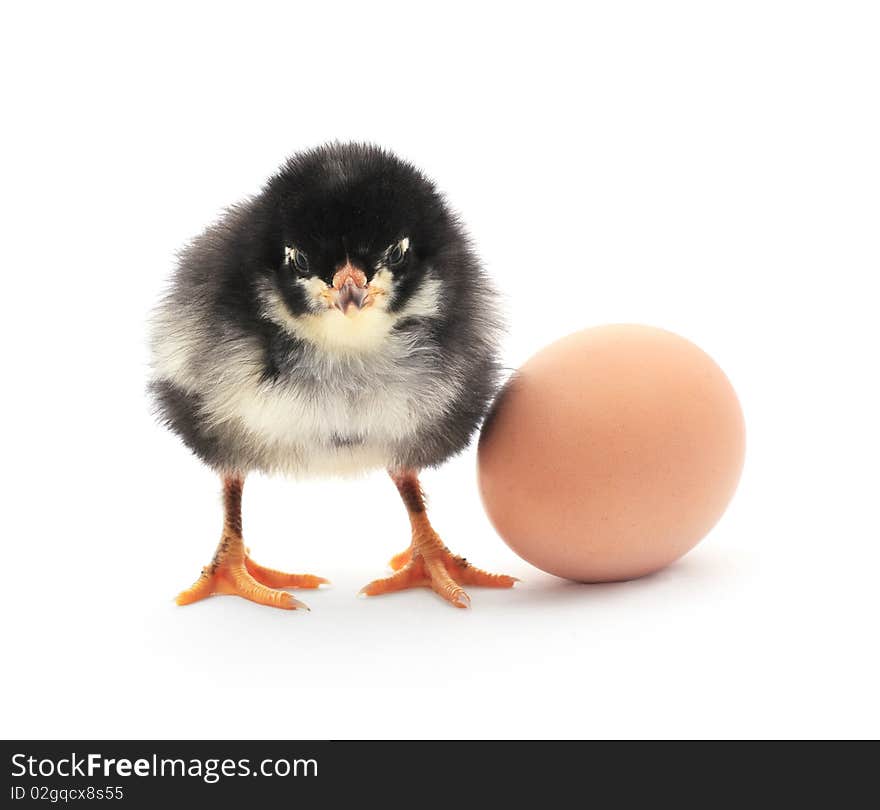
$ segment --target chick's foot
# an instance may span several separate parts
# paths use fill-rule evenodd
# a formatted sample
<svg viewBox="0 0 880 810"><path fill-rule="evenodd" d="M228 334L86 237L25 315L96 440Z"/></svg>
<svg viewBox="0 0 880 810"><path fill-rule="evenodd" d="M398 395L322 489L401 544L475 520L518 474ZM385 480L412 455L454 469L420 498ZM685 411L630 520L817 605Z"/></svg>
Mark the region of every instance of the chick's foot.
<svg viewBox="0 0 880 810"><path fill-rule="evenodd" d="M250 558L249 550L245 548L242 535L241 501L244 480L242 476L228 475L223 478L224 526L220 542L210 565L204 568L198 580L188 589L180 593L176 599L177 605L188 605L212 595L221 594L237 595L257 603L288 610L308 609L306 605L281 588L299 588L314 589L329 581L322 578L307 574L289 574L260 565Z"/></svg>
<svg viewBox="0 0 880 810"><path fill-rule="evenodd" d="M180 593L176 599L177 605L188 605L215 594L237 595L257 603L287 610L308 609L307 605L280 588L290 588L315 589L329 580L309 574L289 574L259 565L249 557L240 538L224 538L212 563L203 569L200 577L190 588Z"/></svg>
<svg viewBox="0 0 880 810"><path fill-rule="evenodd" d="M469 563L465 558L452 554L444 545L433 529L426 528L414 536L412 547L391 559L391 566L396 572L390 577L375 580L363 588L360 593L367 596L375 596L416 587L429 587L444 599L456 607L465 608L470 605L470 598L462 586L468 585L498 588L511 588L518 580L514 577L489 573Z"/></svg>
<svg viewBox="0 0 880 810"><path fill-rule="evenodd" d="M395 573L389 577L372 581L359 592L369 597L416 587L429 587L454 606L464 608L469 606L470 598L462 586L471 585L498 588L511 588L518 580L514 577L491 574L470 564L465 558L454 555L447 549L433 528L427 516L425 498L416 469L394 469L388 471L407 510L412 530L412 542L408 549L394 556L389 563Z"/></svg>
<svg viewBox="0 0 880 810"><path fill-rule="evenodd" d="M245 554L240 555L230 554L227 559L214 562L202 569L202 573L193 586L177 595L177 605L188 605L216 594L232 594L260 604L287 610L308 609L306 604L280 588L316 588L329 581L311 574L288 574L260 565Z"/></svg>
<svg viewBox="0 0 880 810"><path fill-rule="evenodd" d="M178 605L188 605L212 595L237 595L260 604L289 610L308 609L307 605L281 588L315 589L329 581L311 574L289 574L261 566L245 554L242 559L231 559L219 563L215 562L203 569L200 577L190 588L180 593L176 599Z"/></svg>

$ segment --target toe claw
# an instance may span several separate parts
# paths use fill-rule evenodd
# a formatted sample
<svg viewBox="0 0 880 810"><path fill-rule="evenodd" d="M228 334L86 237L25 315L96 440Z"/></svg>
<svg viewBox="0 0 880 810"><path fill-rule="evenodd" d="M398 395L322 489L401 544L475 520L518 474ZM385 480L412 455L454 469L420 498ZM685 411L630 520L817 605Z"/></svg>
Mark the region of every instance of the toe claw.
<svg viewBox="0 0 880 810"><path fill-rule="evenodd" d="M304 610L307 612L311 612L309 606L305 603L290 596L290 600L289 603L292 610Z"/></svg>
<svg viewBox="0 0 880 810"><path fill-rule="evenodd" d="M471 600L468 594L462 590L452 595L451 603L457 607L462 608L468 608L471 604Z"/></svg>

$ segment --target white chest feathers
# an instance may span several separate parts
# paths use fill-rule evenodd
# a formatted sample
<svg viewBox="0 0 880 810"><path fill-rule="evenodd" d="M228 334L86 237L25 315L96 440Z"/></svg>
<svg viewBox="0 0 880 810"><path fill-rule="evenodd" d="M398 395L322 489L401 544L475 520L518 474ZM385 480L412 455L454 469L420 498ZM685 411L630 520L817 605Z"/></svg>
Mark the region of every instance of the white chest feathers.
<svg viewBox="0 0 880 810"><path fill-rule="evenodd" d="M384 352L368 356L329 360L322 352L307 353L291 371L277 380L261 380L253 364L240 361L218 379L203 403L207 417L219 427L232 427L264 467L282 470L290 474L351 473L392 464L399 449L423 429L443 417L460 393L461 382L440 365L433 350L402 337L388 339Z"/></svg>
<svg viewBox="0 0 880 810"><path fill-rule="evenodd" d="M244 388L235 395L234 414L248 431L270 442L305 446L314 445L394 442L415 431L427 421L441 413L451 393L445 385L425 379L386 379L340 381L326 380L306 384L266 382Z"/></svg>

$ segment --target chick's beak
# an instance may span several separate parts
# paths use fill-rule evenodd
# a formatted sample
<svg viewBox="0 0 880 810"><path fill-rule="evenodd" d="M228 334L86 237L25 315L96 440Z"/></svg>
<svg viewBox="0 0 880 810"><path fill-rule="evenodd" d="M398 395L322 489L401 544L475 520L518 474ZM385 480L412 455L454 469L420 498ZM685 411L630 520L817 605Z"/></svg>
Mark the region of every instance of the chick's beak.
<svg viewBox="0 0 880 810"><path fill-rule="evenodd" d="M333 280L333 288L335 292L335 305L344 315L347 311L350 304L354 304L358 310L364 307L368 293L366 276L364 272L352 266L349 261L335 273Z"/></svg>

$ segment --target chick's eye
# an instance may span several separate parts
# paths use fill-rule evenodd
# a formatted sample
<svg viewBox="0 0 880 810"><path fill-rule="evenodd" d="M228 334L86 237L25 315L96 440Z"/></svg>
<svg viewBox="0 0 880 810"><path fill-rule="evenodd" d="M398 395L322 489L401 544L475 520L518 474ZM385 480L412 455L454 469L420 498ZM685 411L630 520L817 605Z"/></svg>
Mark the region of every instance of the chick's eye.
<svg viewBox="0 0 880 810"><path fill-rule="evenodd" d="M309 264L306 255L296 247L288 246L285 249L285 263L294 268L301 273L307 273L309 269Z"/></svg>
<svg viewBox="0 0 880 810"><path fill-rule="evenodd" d="M393 267L402 264L409 246L409 240L405 238L393 245L389 247L386 256L386 260L389 267Z"/></svg>

